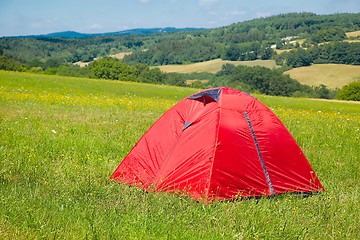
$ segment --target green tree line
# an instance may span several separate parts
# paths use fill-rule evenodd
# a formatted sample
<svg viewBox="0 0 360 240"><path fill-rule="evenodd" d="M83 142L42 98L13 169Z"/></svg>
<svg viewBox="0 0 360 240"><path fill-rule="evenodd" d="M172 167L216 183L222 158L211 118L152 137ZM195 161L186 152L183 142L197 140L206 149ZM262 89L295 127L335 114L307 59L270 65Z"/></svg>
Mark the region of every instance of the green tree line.
<svg viewBox="0 0 360 240"><path fill-rule="evenodd" d="M268 95L300 97L327 98L334 98L337 92L329 89L325 86L313 87L301 84L295 80L291 79L288 75L284 75L281 70L272 70L264 67L235 66L231 64L225 64L219 72L215 74L207 73L194 73L190 74L170 73L163 73L157 68L152 68L143 64L128 65L119 59L108 57L94 61L86 67L81 68L74 65L64 65L43 70L39 68L30 67L7 59L2 55L0 59L5 59L4 63L8 62L8 65L0 65L0 69L19 71L28 71L54 75L84 77L124 81L128 81L157 84L162 84L188 87L206 88L220 86L228 86L248 92L255 92ZM188 80L192 80L190 84L187 84Z"/></svg>
<svg viewBox="0 0 360 240"><path fill-rule="evenodd" d="M170 33L162 33L147 35L115 36L102 36L82 38L0 38L0 49L5 56L34 67L40 67L44 68L58 66L64 63L72 63L80 61L89 62L96 58L103 57L126 51L135 52L124 60L130 63L143 63L149 65L178 64L203 61L220 57L224 59L269 59L273 53L269 47L274 44L281 46L282 39L289 36L295 36L305 39L310 44L328 41L339 41L345 38L344 32L360 30L360 14L342 14L318 15L311 13L289 13L237 23L222 27L206 30L201 30Z"/></svg>
<svg viewBox="0 0 360 240"><path fill-rule="evenodd" d="M270 46L275 45L280 49L287 47L283 39L289 36L306 39L306 44L310 45L322 42L343 41L346 37L345 32L354 31L360 29L360 14L346 14L318 15L310 13L291 13L237 23L227 26L200 32L197 34L190 35L185 39L169 39L150 46L147 51L137 50L131 55L125 57L125 62L132 63L138 62L150 65L183 64L183 63L204 61L220 57L225 60L245 60L270 59L275 55Z"/></svg>
<svg viewBox="0 0 360 240"><path fill-rule="evenodd" d="M299 47L287 52L280 54L275 57L276 63L279 65L286 65L292 68L295 68L305 66L309 66L313 63L321 64L326 63L347 64L356 65L360 65L360 42L334 42L329 44L318 45L305 49Z"/></svg>

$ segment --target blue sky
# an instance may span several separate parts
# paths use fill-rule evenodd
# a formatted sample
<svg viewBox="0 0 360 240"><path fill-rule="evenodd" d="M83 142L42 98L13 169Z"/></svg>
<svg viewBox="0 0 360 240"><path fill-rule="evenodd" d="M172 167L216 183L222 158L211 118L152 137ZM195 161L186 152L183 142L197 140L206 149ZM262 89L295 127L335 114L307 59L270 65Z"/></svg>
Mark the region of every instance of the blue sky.
<svg viewBox="0 0 360 240"><path fill-rule="evenodd" d="M294 12L313 12L319 14L342 13L346 12L355 13L360 13L360 0L248 0L0 0L0 36L9 36L41 34L70 30L85 33L97 33L117 31L136 28L171 27L201 27L210 28L229 25L236 22L283 13Z"/></svg>

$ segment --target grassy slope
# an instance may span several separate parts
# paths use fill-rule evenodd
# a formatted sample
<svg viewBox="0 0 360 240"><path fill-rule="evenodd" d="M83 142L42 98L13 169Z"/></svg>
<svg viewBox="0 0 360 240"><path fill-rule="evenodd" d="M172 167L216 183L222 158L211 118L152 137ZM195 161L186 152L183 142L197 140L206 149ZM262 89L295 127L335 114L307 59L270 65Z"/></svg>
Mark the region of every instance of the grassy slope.
<svg viewBox="0 0 360 240"><path fill-rule="evenodd" d="M267 67L273 69L273 68L277 68L280 66L277 66L273 60L266 60L244 61L232 61L217 59L208 61L190 64L182 65L168 65L158 66L162 72L168 72L188 73L199 72L206 72L215 73L221 70L222 66L227 63L234 64L232 65L260 66Z"/></svg>
<svg viewBox="0 0 360 240"><path fill-rule="evenodd" d="M323 84L333 89L340 88L345 85L351 82L356 81L360 81L360 66L349 65L339 64L314 64L308 67L295 68L289 71L285 72L285 74L289 74L292 78L304 84L312 86L317 86Z"/></svg>
<svg viewBox="0 0 360 240"><path fill-rule="evenodd" d="M359 37L360 35L360 31L354 31L352 32L347 32L346 35L348 37Z"/></svg>
<svg viewBox="0 0 360 240"><path fill-rule="evenodd" d="M301 146L327 192L307 198L291 195L278 196L271 199L255 199L231 202L220 202L205 206L188 198L174 195L145 193L138 189L107 181L110 174L148 127L165 111L178 101L196 90L163 86L18 73L0 71L0 238L5 239L65 238L70 239L96 238L105 239L242 239L359 239L360 207L359 203L360 109L357 104L273 97L258 95L259 99L272 109L279 116Z"/></svg>

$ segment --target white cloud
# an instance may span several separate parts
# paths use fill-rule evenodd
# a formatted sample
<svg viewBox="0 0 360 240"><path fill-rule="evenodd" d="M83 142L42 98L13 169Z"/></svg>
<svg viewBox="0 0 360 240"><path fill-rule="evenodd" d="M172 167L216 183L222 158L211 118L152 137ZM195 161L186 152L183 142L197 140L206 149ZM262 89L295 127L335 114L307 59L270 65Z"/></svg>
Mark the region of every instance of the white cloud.
<svg viewBox="0 0 360 240"><path fill-rule="evenodd" d="M211 16L215 16L219 14L215 11L208 11L207 14Z"/></svg>
<svg viewBox="0 0 360 240"><path fill-rule="evenodd" d="M98 29L102 29L102 25L98 24L99 23L95 23L87 27L87 29L94 30Z"/></svg>
<svg viewBox="0 0 360 240"><path fill-rule="evenodd" d="M246 11L236 10L234 10L230 12L230 15L235 16L241 16L246 15Z"/></svg>
<svg viewBox="0 0 360 240"><path fill-rule="evenodd" d="M201 6L208 6L213 4L219 1L220 0L198 0L198 4Z"/></svg>
<svg viewBox="0 0 360 240"><path fill-rule="evenodd" d="M273 15L271 13L267 12L256 12L256 16L259 17L267 17Z"/></svg>
<svg viewBox="0 0 360 240"><path fill-rule="evenodd" d="M209 26L216 26L220 23L216 20L212 20L207 22Z"/></svg>
<svg viewBox="0 0 360 240"><path fill-rule="evenodd" d="M152 0L139 0L140 3L147 3L151 1Z"/></svg>
<svg viewBox="0 0 360 240"><path fill-rule="evenodd" d="M125 30L130 29L130 27L126 25L121 25L123 26L119 26L118 29L121 30Z"/></svg>
<svg viewBox="0 0 360 240"><path fill-rule="evenodd" d="M59 19L57 18L53 18L51 19L41 19L37 21L31 23L31 27L34 28L45 28L55 26L59 23Z"/></svg>

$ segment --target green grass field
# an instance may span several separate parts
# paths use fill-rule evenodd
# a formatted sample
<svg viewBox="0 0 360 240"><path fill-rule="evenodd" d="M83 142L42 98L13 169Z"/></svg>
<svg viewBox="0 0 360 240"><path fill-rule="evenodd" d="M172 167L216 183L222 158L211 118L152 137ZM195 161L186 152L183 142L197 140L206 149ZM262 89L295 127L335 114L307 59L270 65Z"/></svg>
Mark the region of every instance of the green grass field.
<svg viewBox="0 0 360 240"><path fill-rule="evenodd" d="M204 205L186 197L162 193L146 193L136 188L109 181L109 176L136 142L160 115L177 102L195 91L195 89L100 80L62 77L0 71L0 239L360 239L360 174L360 104L262 96L256 96L274 111L289 129L302 148L327 192L305 198L290 194L268 198L242 200Z"/></svg>

